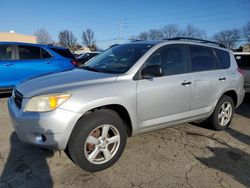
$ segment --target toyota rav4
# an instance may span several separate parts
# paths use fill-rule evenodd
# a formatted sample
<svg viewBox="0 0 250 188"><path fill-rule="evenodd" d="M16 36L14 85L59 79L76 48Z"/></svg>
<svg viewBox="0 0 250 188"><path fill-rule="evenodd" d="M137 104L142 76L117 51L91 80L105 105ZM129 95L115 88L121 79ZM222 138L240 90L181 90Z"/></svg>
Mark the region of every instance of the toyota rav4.
<svg viewBox="0 0 250 188"><path fill-rule="evenodd" d="M25 81L17 86L8 102L8 106L14 129L21 140L25 142L47 148L64 150L73 161L84 170L93 172L105 169L114 164L120 157L125 147L127 138L133 135L175 125L198 120L205 120L214 130L223 130L227 128L232 120L235 108L241 104L245 93L242 71L238 67L232 52L221 45L212 41L184 38L176 38L159 41L137 41L112 47L91 60L78 69L44 76Z"/></svg>

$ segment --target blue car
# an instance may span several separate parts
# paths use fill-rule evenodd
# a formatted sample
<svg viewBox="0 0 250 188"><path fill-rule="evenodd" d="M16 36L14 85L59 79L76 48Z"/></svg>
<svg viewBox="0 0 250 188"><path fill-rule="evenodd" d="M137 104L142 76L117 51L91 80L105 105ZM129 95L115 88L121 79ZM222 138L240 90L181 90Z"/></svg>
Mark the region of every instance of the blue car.
<svg viewBox="0 0 250 188"><path fill-rule="evenodd" d="M5 93L11 92L15 85L22 81L32 77L54 72L63 71L75 68L77 64L74 60L75 58L74 56L68 49L59 47L45 45L14 42L0 42L0 94Z"/></svg>

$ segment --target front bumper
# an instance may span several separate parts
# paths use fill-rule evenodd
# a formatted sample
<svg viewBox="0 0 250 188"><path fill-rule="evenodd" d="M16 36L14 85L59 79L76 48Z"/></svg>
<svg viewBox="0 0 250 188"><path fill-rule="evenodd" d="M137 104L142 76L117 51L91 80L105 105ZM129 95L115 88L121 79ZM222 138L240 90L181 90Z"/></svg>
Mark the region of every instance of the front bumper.
<svg viewBox="0 0 250 188"><path fill-rule="evenodd" d="M30 144L37 145L49 149L61 149L61 150L65 149L71 133L76 123L81 116L80 114L59 108L53 111L40 113L36 112L25 112L17 107L14 101L13 97L10 97L8 101L8 106L9 112L13 127L15 130L19 138L23 141Z"/></svg>

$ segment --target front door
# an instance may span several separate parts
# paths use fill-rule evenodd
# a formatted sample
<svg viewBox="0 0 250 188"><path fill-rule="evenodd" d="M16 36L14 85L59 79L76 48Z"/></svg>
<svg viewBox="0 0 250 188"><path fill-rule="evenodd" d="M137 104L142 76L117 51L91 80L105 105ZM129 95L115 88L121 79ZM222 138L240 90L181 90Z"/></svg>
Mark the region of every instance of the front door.
<svg viewBox="0 0 250 188"><path fill-rule="evenodd" d="M17 72L14 59L15 59L15 52L13 46L8 44L0 44L0 89L4 89L11 88L14 86L17 81Z"/></svg>
<svg viewBox="0 0 250 188"><path fill-rule="evenodd" d="M153 129L154 127L164 123L173 122L182 118L185 118L185 114L189 111L190 107L191 93L192 75L187 73L188 62L187 53L187 48L183 45L169 45L162 47L152 54L145 64L144 67L152 65L157 65L161 66L164 74L162 77L157 77L148 79L144 79L138 80L137 91L137 106L138 112L139 129Z"/></svg>

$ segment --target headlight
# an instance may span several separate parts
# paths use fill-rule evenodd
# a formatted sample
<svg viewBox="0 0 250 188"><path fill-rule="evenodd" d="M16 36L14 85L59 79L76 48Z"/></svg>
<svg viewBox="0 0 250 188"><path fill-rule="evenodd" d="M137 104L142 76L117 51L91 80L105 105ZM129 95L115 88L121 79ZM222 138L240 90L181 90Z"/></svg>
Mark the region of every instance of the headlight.
<svg viewBox="0 0 250 188"><path fill-rule="evenodd" d="M32 112L44 112L51 111L57 108L70 98L71 95L66 93L57 93L55 94L51 94L38 96L31 98L28 102L26 106L25 111Z"/></svg>

